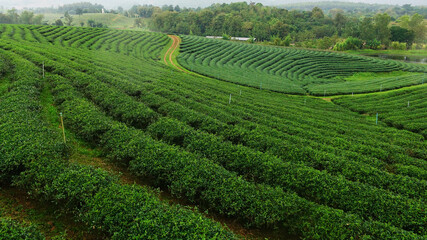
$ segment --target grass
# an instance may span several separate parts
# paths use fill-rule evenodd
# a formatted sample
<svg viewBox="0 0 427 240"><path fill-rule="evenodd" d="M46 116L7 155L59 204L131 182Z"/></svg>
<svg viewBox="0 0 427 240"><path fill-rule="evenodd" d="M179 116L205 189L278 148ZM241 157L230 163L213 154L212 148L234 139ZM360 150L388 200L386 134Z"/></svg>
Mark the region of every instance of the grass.
<svg viewBox="0 0 427 240"><path fill-rule="evenodd" d="M49 83L45 82L40 96L41 103L43 107L43 116L45 116L45 120L52 126L57 127L55 126L59 126L60 123L59 114L57 110L54 106L54 102L53 97L50 91L51 87Z"/></svg>
<svg viewBox="0 0 427 240"><path fill-rule="evenodd" d="M402 55L410 57L427 57L427 49L413 50L378 50L364 49L362 50L354 50L346 51L346 53L348 53L358 55L371 55L375 54L388 55Z"/></svg>
<svg viewBox="0 0 427 240"><path fill-rule="evenodd" d="M405 76L416 75L417 73L408 72L400 71L395 71L391 72L377 72L379 73L371 72L358 72L351 76L344 78L347 81L349 81L372 80L374 77L375 79L380 78L400 77Z"/></svg>
<svg viewBox="0 0 427 240"><path fill-rule="evenodd" d="M141 28L137 28L133 25L135 20L133 18L129 18L120 14L104 13L106 14L96 13L87 13L82 15L72 15L73 19L72 26L82 26L79 24L83 23L86 27L88 20L93 20L98 23L101 23L109 28L116 29L121 29L144 30L148 30ZM64 23L63 15L64 14L44 14L44 20L49 24L53 24L57 19L61 19Z"/></svg>

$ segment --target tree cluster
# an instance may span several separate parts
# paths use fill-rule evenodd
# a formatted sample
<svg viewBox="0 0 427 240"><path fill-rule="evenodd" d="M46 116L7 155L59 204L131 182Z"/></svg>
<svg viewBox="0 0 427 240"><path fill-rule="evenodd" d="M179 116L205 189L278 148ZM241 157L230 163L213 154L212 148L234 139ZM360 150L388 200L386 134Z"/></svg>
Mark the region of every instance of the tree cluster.
<svg viewBox="0 0 427 240"><path fill-rule="evenodd" d="M419 14L405 15L398 19L398 25L390 27L393 18L387 13L378 13L371 17L354 17L347 14L341 9L331 9L328 16L322 9L315 7L310 11L287 10L280 8L263 6L259 3L238 2L229 4L215 4L203 9L180 9L179 7L165 6L161 8L150 6L134 6L131 12L138 17L152 17L150 26L152 30L178 34L191 34L203 36L211 35L220 36L224 34L232 36L253 37L260 41L268 41L276 45L288 45L292 40L297 46L324 48L332 48L340 39L355 38L348 40L352 42L356 38L362 42L362 47L371 49L386 48L394 41L404 42L408 47L414 42L421 43L425 42L426 25L423 23L424 17ZM144 14L149 10L149 14Z"/></svg>
<svg viewBox="0 0 427 240"><path fill-rule="evenodd" d="M63 13L68 12L71 14L76 14L80 15L84 13L101 13L104 8L104 6L99 4L93 4L89 2L81 2L77 3L67 4L57 7L57 8L52 7L46 8L38 8L34 10L34 12L39 13Z"/></svg>
<svg viewBox="0 0 427 240"><path fill-rule="evenodd" d="M42 24L42 23L44 16L42 15L36 15L32 12L28 11L23 11L20 15L16 9L10 9L12 10L8 10L5 14L1 13L0 14L0 23L11 24Z"/></svg>

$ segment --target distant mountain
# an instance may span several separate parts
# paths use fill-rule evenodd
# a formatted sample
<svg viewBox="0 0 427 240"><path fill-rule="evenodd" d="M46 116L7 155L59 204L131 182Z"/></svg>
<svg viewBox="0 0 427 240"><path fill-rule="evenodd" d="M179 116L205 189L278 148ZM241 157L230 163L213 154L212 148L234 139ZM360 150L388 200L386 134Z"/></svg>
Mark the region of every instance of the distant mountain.
<svg viewBox="0 0 427 240"><path fill-rule="evenodd" d="M386 10L390 8L396 7L398 5L382 4L377 4L359 3L351 2L331 1L327 1L323 2L304 2L285 4L281 4L277 7L282 7L291 10L300 10L311 11L315 7L319 7L324 11L328 11L332 9L336 9L337 8L345 10L343 11L366 10L377 11Z"/></svg>

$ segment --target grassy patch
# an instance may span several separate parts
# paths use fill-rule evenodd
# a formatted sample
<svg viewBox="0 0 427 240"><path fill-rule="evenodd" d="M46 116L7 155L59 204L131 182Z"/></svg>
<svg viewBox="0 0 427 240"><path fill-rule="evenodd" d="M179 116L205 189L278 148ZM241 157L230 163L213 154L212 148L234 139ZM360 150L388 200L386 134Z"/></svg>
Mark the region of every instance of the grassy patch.
<svg viewBox="0 0 427 240"><path fill-rule="evenodd" d="M79 24L84 23L84 26L88 26L87 25L88 20L93 20L98 23L105 25L110 28L117 29L128 29L139 30L140 28L134 27L134 19L119 14L105 13L106 14L98 13L87 13L82 15L72 15L73 19L72 26L82 26ZM48 22L49 24L53 24L57 19L61 19L64 23L63 14L44 14L44 20Z"/></svg>
<svg viewBox="0 0 427 240"><path fill-rule="evenodd" d="M51 88L50 84L46 82L41 93L40 100L43 107L43 116L45 116L45 120L52 126L59 126L60 124L59 114L57 110L54 105L54 102L53 97L51 93Z"/></svg>
<svg viewBox="0 0 427 240"><path fill-rule="evenodd" d="M351 81L370 80L380 78L385 78L398 77L414 75L419 74L417 73L408 72L400 71L394 71L392 72L377 72L379 73L373 72L358 72L353 75L349 77L343 78L347 81Z"/></svg>
<svg viewBox="0 0 427 240"><path fill-rule="evenodd" d="M378 54L383 55L400 55L409 56L407 57L413 56L426 57L427 55L427 49L413 50L378 50L365 49L361 50L354 50L346 51L346 53L354 54L359 55L374 55Z"/></svg>

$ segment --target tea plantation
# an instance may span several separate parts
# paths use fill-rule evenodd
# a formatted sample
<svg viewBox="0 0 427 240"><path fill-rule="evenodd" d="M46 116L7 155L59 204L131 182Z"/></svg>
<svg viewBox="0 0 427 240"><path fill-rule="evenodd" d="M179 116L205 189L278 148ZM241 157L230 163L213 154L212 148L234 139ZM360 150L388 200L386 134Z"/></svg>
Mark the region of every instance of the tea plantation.
<svg viewBox="0 0 427 240"><path fill-rule="evenodd" d="M406 86L422 84L426 78L427 67L395 61L390 61L372 58L325 51L319 51L245 44L221 40L210 39L192 36L183 36L183 43L181 47L181 54L178 59L183 66L201 74L244 85L281 92L295 94L308 94L321 96L373 92L394 89ZM344 78L360 72L392 72L394 71L414 72L413 74L396 77L373 78L368 80L348 81Z"/></svg>
<svg viewBox="0 0 427 240"><path fill-rule="evenodd" d="M425 239L427 235L427 143L425 139L425 113L426 87L420 83L427 69L422 66L331 53L277 48L185 37L178 59L182 66L211 78L185 73L163 64L161 54L172 44L166 34L89 28L44 26L0 25L0 186L13 185L25 190L29 196L57 207L59 211L73 214L77 221L111 239L236 239L250 237L225 224L232 221L248 229L257 229L263 233L282 231L298 239ZM108 171L71 161L74 144L64 143L62 131L48 119L47 108L62 115L67 133L91 148L100 150L103 158L125 168L136 177L150 186L126 185ZM343 81L340 77L352 75L354 71L387 72L396 70L414 72L395 81L383 80L383 90L419 84L414 88L375 95L339 97L331 102L304 94L324 95L323 85L332 85L337 89L327 94L377 91L374 84L355 83L354 87L340 87ZM6 224L13 224L16 234L39 234L14 222L0 218L0 234ZM181 204L165 201L154 187L166 192ZM409 108L390 108L386 104L398 105L410 101ZM373 117L360 114L381 112L378 125ZM45 104L45 93L53 98L50 104Z"/></svg>

